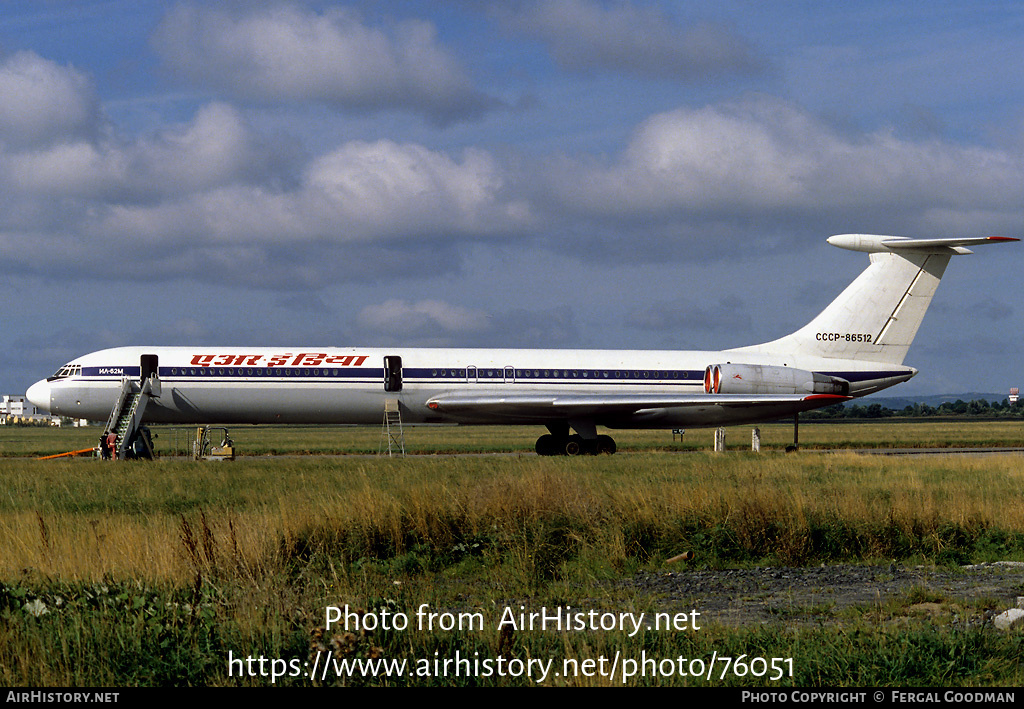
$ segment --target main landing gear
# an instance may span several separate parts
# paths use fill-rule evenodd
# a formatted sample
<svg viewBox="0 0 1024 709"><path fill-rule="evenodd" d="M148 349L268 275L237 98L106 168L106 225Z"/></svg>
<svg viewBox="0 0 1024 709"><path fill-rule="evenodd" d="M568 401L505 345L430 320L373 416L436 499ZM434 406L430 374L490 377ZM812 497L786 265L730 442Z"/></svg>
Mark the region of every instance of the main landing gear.
<svg viewBox="0 0 1024 709"><path fill-rule="evenodd" d="M570 456L583 455L613 454L617 451L614 439L606 435L599 435L593 439L585 439L578 434L566 435L545 434L538 438L535 448L538 455L545 456L566 455Z"/></svg>

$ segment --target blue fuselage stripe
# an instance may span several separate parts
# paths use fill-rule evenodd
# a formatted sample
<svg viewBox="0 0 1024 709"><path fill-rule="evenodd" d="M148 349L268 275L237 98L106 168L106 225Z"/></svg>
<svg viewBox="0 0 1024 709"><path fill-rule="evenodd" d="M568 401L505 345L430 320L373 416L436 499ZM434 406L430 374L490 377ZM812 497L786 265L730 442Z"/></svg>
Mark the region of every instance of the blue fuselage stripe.
<svg viewBox="0 0 1024 709"><path fill-rule="evenodd" d="M643 369L499 368L436 367L432 368L405 367L402 371L402 380L420 382L468 382L487 383L512 382L525 384L533 382L587 384L643 383L660 384L702 384L704 370ZM169 382L224 380L257 380L270 381L305 380L310 381L339 380L368 382L383 381L386 375L385 368L351 367L249 367L190 366L186 367L159 367L159 377ZM82 368L81 379L92 381L118 381L123 378L138 378L141 370L139 366L99 366ZM822 374L855 382L905 376L906 371L835 371Z"/></svg>

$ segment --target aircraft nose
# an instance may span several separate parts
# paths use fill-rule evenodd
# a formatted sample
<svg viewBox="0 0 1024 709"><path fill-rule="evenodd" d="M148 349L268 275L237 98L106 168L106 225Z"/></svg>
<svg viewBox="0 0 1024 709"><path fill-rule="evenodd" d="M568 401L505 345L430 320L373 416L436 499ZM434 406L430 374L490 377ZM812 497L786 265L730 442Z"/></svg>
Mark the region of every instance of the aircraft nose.
<svg viewBox="0 0 1024 709"><path fill-rule="evenodd" d="M45 380L41 380L30 386L26 393L26 398L38 409L50 411L51 405L50 384Z"/></svg>

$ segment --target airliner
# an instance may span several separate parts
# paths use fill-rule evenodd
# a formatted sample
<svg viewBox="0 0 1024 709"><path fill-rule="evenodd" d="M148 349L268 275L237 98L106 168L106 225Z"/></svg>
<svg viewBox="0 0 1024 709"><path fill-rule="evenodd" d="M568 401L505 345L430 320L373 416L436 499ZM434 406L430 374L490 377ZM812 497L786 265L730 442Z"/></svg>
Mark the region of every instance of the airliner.
<svg viewBox="0 0 1024 709"><path fill-rule="evenodd" d="M146 423L297 424L381 424L386 404L397 405L405 423L507 424L544 426L548 431L535 442L540 455L615 453L615 440L597 429L712 427L776 420L878 391L910 379L918 370L902 364L951 256L972 253L967 247L1020 240L1006 237L924 239L864 234L841 234L827 239L833 246L869 253L870 265L807 326L772 342L720 351L688 351L322 347L285 348L193 347L116 347L80 356L29 388L27 398L39 408L61 416L100 420L108 416L130 384L152 397L143 414Z"/></svg>

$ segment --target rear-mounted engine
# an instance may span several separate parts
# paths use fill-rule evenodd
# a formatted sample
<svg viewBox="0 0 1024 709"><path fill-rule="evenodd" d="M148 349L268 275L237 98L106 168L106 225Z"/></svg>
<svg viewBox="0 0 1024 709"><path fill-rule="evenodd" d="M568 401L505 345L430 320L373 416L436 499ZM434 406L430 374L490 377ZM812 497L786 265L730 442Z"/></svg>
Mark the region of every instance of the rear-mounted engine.
<svg viewBox="0 0 1024 709"><path fill-rule="evenodd" d="M849 381L839 378L795 368L765 365L734 364L728 363L708 366L704 376L704 388L706 393L723 394L830 394L849 395Z"/></svg>

